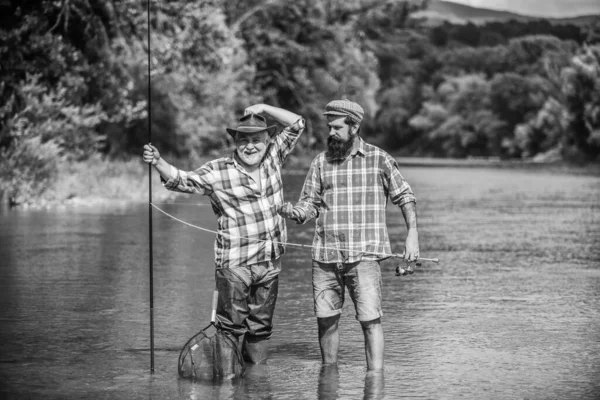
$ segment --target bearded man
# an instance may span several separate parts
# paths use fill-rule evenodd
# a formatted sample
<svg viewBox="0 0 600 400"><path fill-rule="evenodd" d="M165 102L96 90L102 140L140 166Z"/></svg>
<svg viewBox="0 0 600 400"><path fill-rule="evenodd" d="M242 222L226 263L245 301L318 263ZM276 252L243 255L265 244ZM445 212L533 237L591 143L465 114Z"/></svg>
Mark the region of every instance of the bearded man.
<svg viewBox="0 0 600 400"><path fill-rule="evenodd" d="M267 341L272 333L272 322L278 291L278 278L281 267L280 258L284 252L287 239L285 220L278 213L283 203L283 187L281 177L281 166L296 144L304 129L304 119L290 111L264 104L257 104L246 108L237 128L226 128L234 140L236 149L231 155L208 162L194 171L184 171L176 168L164 160L156 148L149 144L144 146L143 159L157 170L166 189L178 192L208 195L218 223L218 233L214 244L216 270L215 275L217 289L219 293L216 323L221 329L235 336L247 361L261 363L267 360ZM276 136L276 126L267 126L266 119L260 114L265 114L286 127Z"/></svg>
<svg viewBox="0 0 600 400"><path fill-rule="evenodd" d="M398 164L389 154L377 147L366 143L359 135L360 127L364 114L363 108L354 102L345 99L329 102L323 115L327 116L329 133L326 151L322 152L313 160L304 183L299 202L294 206L287 204L282 208L281 214L301 224L316 218L316 223L312 255L312 279L314 308L318 323L318 333L323 365L336 364L338 360L339 339L338 324L347 288L354 305L357 319L360 323L364 335L367 367L369 371L383 370L384 337L381 322L381 277L380 262L391 254L385 211L388 199L402 210L408 231L404 246L404 259L410 262L418 260L419 250L415 197L409 185L399 172Z"/></svg>

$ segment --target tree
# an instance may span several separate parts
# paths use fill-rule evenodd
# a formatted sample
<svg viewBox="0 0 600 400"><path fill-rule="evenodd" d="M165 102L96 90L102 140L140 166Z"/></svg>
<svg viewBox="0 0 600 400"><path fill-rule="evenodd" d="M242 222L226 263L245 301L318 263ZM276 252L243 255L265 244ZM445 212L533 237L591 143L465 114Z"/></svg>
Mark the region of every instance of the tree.
<svg viewBox="0 0 600 400"><path fill-rule="evenodd" d="M565 151L573 156L578 153L583 155L587 158L596 159L600 156L600 44L591 46L586 46L573 58L570 66L564 69L563 73L564 83L563 88L568 114L568 133L564 141Z"/></svg>

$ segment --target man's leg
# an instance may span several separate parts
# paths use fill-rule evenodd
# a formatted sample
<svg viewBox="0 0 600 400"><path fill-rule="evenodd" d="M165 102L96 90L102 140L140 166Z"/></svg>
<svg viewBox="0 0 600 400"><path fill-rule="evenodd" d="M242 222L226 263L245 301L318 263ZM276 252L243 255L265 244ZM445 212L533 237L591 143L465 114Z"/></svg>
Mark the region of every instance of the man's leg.
<svg viewBox="0 0 600 400"><path fill-rule="evenodd" d="M264 263L256 264L251 267L253 281L248 298L248 304L250 313L246 321L248 328L244 342L243 353L246 360L255 364L265 363L268 357L268 341L272 333L272 322L278 294L278 288L280 265L280 260L279 259Z"/></svg>
<svg viewBox="0 0 600 400"><path fill-rule="evenodd" d="M383 366L384 340L382 325L379 318L371 321L360 321L363 332L365 341L365 347L367 366L367 370L371 371L382 370Z"/></svg>
<svg viewBox="0 0 600 400"><path fill-rule="evenodd" d="M344 301L344 297L345 289L343 281L343 272L341 271L342 266L334 263L323 263L313 260L312 273L314 308L315 314L317 318L319 341L323 364L325 365L337 363L338 359L339 339L338 325Z"/></svg>
<svg viewBox="0 0 600 400"><path fill-rule="evenodd" d="M249 308L247 302L247 298L250 291L249 282L250 278L249 273L245 275L245 268L240 268L232 269L226 268L221 269L216 269L215 273L216 285L219 295L217 309L216 325L222 330L228 332L237 337L244 335L247 330L245 321L249 313Z"/></svg>
<svg viewBox="0 0 600 400"><path fill-rule="evenodd" d="M382 315L381 304L381 274L379 262L372 260L364 260L351 267L346 273L346 284L348 285L349 293L354 303L356 311L356 318L360 322L364 335L367 366L368 371L383 370L384 335L380 319Z"/></svg>
<svg viewBox="0 0 600 400"><path fill-rule="evenodd" d="M336 364L338 361L339 337L338 322L339 324L340 315L338 314L331 317L321 318L317 318L318 324L318 331L320 348L322 357L322 361L324 365L332 364Z"/></svg>

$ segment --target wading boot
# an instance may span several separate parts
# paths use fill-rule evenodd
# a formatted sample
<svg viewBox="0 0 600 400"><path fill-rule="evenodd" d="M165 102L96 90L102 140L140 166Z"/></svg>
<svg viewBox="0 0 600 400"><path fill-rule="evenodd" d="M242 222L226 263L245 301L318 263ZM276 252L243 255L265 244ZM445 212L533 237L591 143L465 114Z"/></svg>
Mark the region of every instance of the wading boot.
<svg viewBox="0 0 600 400"><path fill-rule="evenodd" d="M255 364L261 364L266 363L268 356L268 340L264 339L260 340L251 340L245 339L243 347L243 351L242 353L245 361Z"/></svg>

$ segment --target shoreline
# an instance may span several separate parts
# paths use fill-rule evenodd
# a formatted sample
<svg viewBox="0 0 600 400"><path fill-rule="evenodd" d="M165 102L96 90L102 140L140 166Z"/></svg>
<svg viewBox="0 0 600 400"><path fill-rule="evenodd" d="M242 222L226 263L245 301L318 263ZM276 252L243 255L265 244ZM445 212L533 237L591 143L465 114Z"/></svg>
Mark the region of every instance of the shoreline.
<svg viewBox="0 0 600 400"><path fill-rule="evenodd" d="M575 175L600 175L600 163L590 163L583 165L579 165L562 161L508 160L502 160L494 158L479 158L461 159L418 157L407 157L392 155L397 160L399 167L420 168L475 168L541 170L548 172L568 173ZM138 195L131 194L121 197L115 197L115 191L109 188L101 193L96 192L86 196L82 196L72 193L61 198L54 190L54 196L48 197L43 196L37 201L11 205L6 193L0 192L0 211L75 208L94 208L111 206L122 207L143 204L148 204L147 190L143 191L145 185L137 189ZM309 155L292 157L287 161L282 170L283 175L295 175L306 174L313 157ZM158 190L153 192L153 201L171 201L178 197L178 193ZM161 187L159 178L155 176L157 188ZM117 180L115 187L122 183Z"/></svg>

